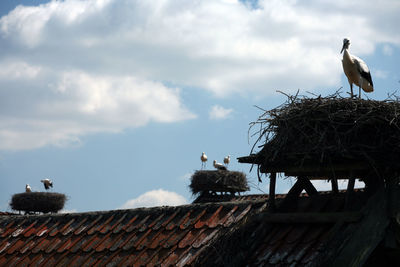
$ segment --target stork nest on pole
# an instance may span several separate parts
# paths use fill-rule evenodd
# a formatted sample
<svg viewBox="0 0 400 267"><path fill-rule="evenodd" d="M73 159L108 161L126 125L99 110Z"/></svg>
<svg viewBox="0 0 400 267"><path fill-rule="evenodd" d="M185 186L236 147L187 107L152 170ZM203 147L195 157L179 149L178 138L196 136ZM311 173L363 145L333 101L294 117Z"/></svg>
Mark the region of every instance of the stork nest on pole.
<svg viewBox="0 0 400 267"><path fill-rule="evenodd" d="M23 211L28 213L33 212L40 212L44 213L53 212L57 212L63 209L65 203L67 199L65 195L60 193L46 192L30 192L26 193L13 194L10 205L13 210Z"/></svg>
<svg viewBox="0 0 400 267"><path fill-rule="evenodd" d="M255 134L251 135L258 137L252 148L250 156L239 158L239 162L259 164L266 166L302 166L309 163L318 164L330 164L334 162L362 162L367 163L374 168L384 167L393 170L400 170L400 100L396 97L392 96L382 101L343 97L338 92L327 97L320 96L312 98L296 95L292 96L288 95L285 103L271 110L263 110L263 114L254 122L250 124L249 133L256 128ZM261 150L254 154L257 148Z"/></svg>
<svg viewBox="0 0 400 267"><path fill-rule="evenodd" d="M190 188L193 195L199 193L211 191L214 192L228 192L232 193L249 191L246 175L244 173L236 171L230 171L218 170L212 171L206 170L204 171L197 171L192 175L191 180Z"/></svg>

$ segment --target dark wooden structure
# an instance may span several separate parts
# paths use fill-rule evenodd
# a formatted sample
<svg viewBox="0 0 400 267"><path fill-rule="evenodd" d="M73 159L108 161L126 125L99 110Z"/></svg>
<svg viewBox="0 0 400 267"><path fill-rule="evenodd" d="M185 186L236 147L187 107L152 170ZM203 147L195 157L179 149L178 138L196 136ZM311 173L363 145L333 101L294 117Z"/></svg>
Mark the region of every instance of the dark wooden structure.
<svg viewBox="0 0 400 267"><path fill-rule="evenodd" d="M238 158L239 162L257 165L259 176L264 173L270 180L268 207L267 215L263 216L259 223L267 225L278 223L303 224L318 224L324 222L333 223L335 234L325 248L324 256L314 265L321 266L351 266L372 265L380 261L390 260L400 266L400 175L399 166L393 159L400 158L400 152L397 148L397 141L400 134L397 112L400 103L395 101L391 102L362 100L342 99L334 98L298 99L289 99L288 103L282 107L266 112L258 121L264 128L258 141L265 135L266 142L261 145L262 149L257 153ZM312 198L318 198L320 193L312 184L311 180L326 180L331 182L333 194L339 194L338 179L348 179L347 188L344 193L343 206L338 211L305 213L298 213L299 199L303 191ZM277 204L275 197L276 178L278 173L287 176L295 177L296 181L283 200ZM355 183L357 179L363 181L366 186L360 194L362 201L356 196Z"/></svg>

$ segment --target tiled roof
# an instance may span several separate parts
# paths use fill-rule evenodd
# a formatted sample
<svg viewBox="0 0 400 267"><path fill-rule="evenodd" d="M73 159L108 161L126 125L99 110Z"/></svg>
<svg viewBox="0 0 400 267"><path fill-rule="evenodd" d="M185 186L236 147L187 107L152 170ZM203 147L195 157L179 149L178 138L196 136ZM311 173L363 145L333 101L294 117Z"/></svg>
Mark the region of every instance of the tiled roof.
<svg viewBox="0 0 400 267"><path fill-rule="evenodd" d="M317 196L308 197L304 195L297 200L297 205L291 207L289 212L285 214L282 210L276 213L263 212L255 219L245 227L236 231L235 234L213 245L217 251L227 250L231 252L227 256L219 257L215 255L210 255L201 263L206 266L210 264L222 265L227 262L231 266L241 266L245 265L256 266L298 266L311 265L324 260L325 250L339 233L355 225L359 218L349 217L342 221L327 220L325 221L314 221L307 215L312 216L316 214L336 215L346 211L350 214L357 214L365 202L365 193L359 190L355 195L350 209L345 207L345 193L335 194L325 192ZM297 221L290 220L290 215L294 214L301 215L302 221ZM218 258L221 262L214 262Z"/></svg>
<svg viewBox="0 0 400 267"><path fill-rule="evenodd" d="M312 196L302 194L293 205L287 206L282 205L285 201L284 195L277 195L277 212L268 212L266 202L268 195L258 195L236 196L233 201L220 203L203 203L172 207L164 207L82 213L20 216L0 216L0 266L26 265L39 266L154 266L187 265L210 266L270 266L274 265L287 266L313 265L323 262L332 245L339 241L338 236L345 232L350 233L358 227L362 220L360 211L367 201L367 194L362 191L355 191L350 206L346 200L346 194L342 192L338 194L327 192ZM336 215L345 213L354 214L337 220ZM327 215L317 220L307 217Z"/></svg>
<svg viewBox="0 0 400 267"><path fill-rule="evenodd" d="M181 266L194 263L199 255L209 247L220 236L234 225L240 224L246 218L261 211L265 206L265 201L242 201L234 202L209 204L196 204L174 207L165 207L129 210L118 210L101 212L43 215L15 216L6 216L0 217L0 266L28 265L37 266L77 266L132 265L136 266L151 265L176 265Z"/></svg>

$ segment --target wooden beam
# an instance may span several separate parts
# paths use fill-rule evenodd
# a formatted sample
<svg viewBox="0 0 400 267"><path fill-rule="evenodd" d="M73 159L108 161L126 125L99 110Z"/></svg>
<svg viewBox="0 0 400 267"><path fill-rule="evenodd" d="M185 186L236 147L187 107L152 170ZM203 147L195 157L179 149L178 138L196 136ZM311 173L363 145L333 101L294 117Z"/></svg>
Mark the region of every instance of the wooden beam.
<svg viewBox="0 0 400 267"><path fill-rule="evenodd" d="M360 220L362 216L362 212L336 212L322 213L309 212L305 213L268 213L264 215L262 221L270 223L333 223L341 221L344 222L356 222Z"/></svg>
<svg viewBox="0 0 400 267"><path fill-rule="evenodd" d="M271 173L270 175L270 179L269 196L269 208L273 211L274 211L276 207L275 202L275 196L276 178L276 173Z"/></svg>
<svg viewBox="0 0 400 267"><path fill-rule="evenodd" d="M355 178L353 174L354 173L351 173L350 178L348 182L346 197L345 202L345 209L347 209L349 207L353 197L354 191L355 182Z"/></svg>
<svg viewBox="0 0 400 267"><path fill-rule="evenodd" d="M305 190L309 196L316 195L318 195L318 192L314 186L307 177L301 177L297 178L302 180L301 181Z"/></svg>
<svg viewBox="0 0 400 267"><path fill-rule="evenodd" d="M332 178L331 181L332 187L332 191L336 194L339 192L338 187L338 183L337 178Z"/></svg>
<svg viewBox="0 0 400 267"><path fill-rule="evenodd" d="M299 196L304 189L304 185L303 180L301 177L299 177L296 182L289 191L283 201L281 205L280 203L279 210L282 211L286 211L292 209L296 206L297 200Z"/></svg>

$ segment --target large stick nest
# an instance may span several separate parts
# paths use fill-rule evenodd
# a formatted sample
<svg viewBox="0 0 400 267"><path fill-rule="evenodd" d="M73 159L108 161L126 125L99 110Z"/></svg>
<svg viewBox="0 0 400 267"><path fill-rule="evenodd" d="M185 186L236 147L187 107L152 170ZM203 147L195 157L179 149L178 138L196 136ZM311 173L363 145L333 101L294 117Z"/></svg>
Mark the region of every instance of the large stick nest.
<svg viewBox="0 0 400 267"><path fill-rule="evenodd" d="M226 171L220 170L212 171L206 170L204 171L197 171L192 175L191 180L190 188L192 193L194 194L211 191L218 192L230 192L232 193L248 191L249 189L246 176L244 173L236 171Z"/></svg>
<svg viewBox="0 0 400 267"><path fill-rule="evenodd" d="M53 212L57 212L63 208L66 201L66 197L64 194L49 192L30 192L26 193L13 194L10 205L13 210L23 211L28 212L40 212L44 213Z"/></svg>
<svg viewBox="0 0 400 267"><path fill-rule="evenodd" d="M250 130L254 127L259 127L255 134L259 136L252 149L252 154L257 145L262 144L257 148L262 148L255 157L254 163L269 165L296 165L300 166L306 162L319 163L362 161L382 166L399 168L400 156L400 103L398 99L392 97L384 101L368 100L353 98L343 98L336 92L333 96L310 98L303 96L288 96L287 102L271 110L265 110L256 122L251 123Z"/></svg>

